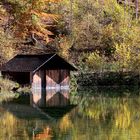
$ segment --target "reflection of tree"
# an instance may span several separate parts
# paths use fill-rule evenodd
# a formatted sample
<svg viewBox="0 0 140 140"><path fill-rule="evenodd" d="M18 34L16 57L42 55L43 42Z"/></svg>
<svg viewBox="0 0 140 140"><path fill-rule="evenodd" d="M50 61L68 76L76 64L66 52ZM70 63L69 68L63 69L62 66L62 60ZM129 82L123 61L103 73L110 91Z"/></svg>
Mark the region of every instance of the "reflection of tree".
<svg viewBox="0 0 140 140"><path fill-rule="evenodd" d="M37 131L36 136L37 136L36 138L44 136L48 138L51 138L52 136L50 132L49 130L48 132L48 123L44 120L39 119L35 119L28 121L30 120L21 118L23 119L18 118L14 115L11 113L7 111L4 111L2 117L1 115L0 132L0 140L15 140L20 139L18 140L22 139L20 138L28 140L32 139L33 135L34 128ZM0 110L1 112L1 108Z"/></svg>
<svg viewBox="0 0 140 140"><path fill-rule="evenodd" d="M72 117L73 119L74 117L73 122L74 126L73 126L76 130L75 137L77 137L81 139L84 139L79 137L80 134L80 137L83 129L85 131L82 137L86 137L86 139L111 139L109 140L118 139L124 140L131 139L139 139L140 135L138 132L140 128L140 107L139 109L140 101L140 97L135 95L134 98L129 92L129 90L127 95L122 97L122 96L110 97L104 93L101 94L101 95L96 92L97 93L92 93L94 91L90 92L90 93L86 92L77 93L77 97L75 94L72 98L76 101L73 101L78 103L78 107L76 109L78 113L79 114ZM128 94L132 96L129 97ZM77 125L80 124L80 126Z"/></svg>
<svg viewBox="0 0 140 140"><path fill-rule="evenodd" d="M91 94L84 92L84 94L79 93L74 95L75 102L79 103L76 107L68 111L66 111L62 116L58 110L58 109L54 111L54 115L59 115L59 117L57 117L53 120L45 120L40 118L36 118L28 120L23 117L21 118L15 117L17 113L13 113L15 116L10 113L5 111L0 107L0 115L1 119L0 128L0 139L5 139L5 136L9 140L13 137L16 139L20 139L21 137L28 140L33 138L33 129L36 139L57 139L64 140L62 139L78 140L76 139L85 140L90 140L94 139L103 140L125 140L132 139L136 140L140 138L140 132L139 134L140 126L140 96L130 97L126 96L122 97L116 97L94 96L90 93ZM63 111L67 109L63 108ZM51 110L52 112L52 107ZM26 111L27 113L27 108Z"/></svg>
<svg viewBox="0 0 140 140"><path fill-rule="evenodd" d="M129 108L126 104L121 105L123 104L121 104L119 108L119 110L116 110L114 115L114 119L115 125L118 129L123 128L121 129L125 129L129 128L131 122L130 121L130 116L131 118L130 114L131 116Z"/></svg>
<svg viewBox="0 0 140 140"><path fill-rule="evenodd" d="M72 128L73 125L70 119L69 114L67 114L62 118L60 120L59 125L60 131L65 132L71 128Z"/></svg>
<svg viewBox="0 0 140 140"><path fill-rule="evenodd" d="M1 139L5 140L4 139L10 140L14 137L12 136L18 136L18 131L22 130L22 132L24 136L25 138L26 136L27 140L29 139L29 136L27 132L26 133L26 128L22 127L23 126L19 124L19 118L18 120L15 116L8 112L7 112L5 113L4 113L1 119L0 128L0 139ZM20 129L17 128L21 127L20 128Z"/></svg>
<svg viewBox="0 0 140 140"><path fill-rule="evenodd" d="M57 121L54 121L50 123L51 129L52 127L53 135L53 139L58 139L63 140L64 138L64 140L68 138L68 136L71 140L73 138L71 138L73 134L72 131L73 133L73 129L76 129L72 126L74 125L71 116L72 118L72 112L74 111L70 111L70 112L66 114L59 118L58 119Z"/></svg>
<svg viewBox="0 0 140 140"><path fill-rule="evenodd" d="M39 133L33 136L35 140L36 139L44 139L51 140L52 138L52 131L50 127L48 126L44 128L43 131L42 131Z"/></svg>

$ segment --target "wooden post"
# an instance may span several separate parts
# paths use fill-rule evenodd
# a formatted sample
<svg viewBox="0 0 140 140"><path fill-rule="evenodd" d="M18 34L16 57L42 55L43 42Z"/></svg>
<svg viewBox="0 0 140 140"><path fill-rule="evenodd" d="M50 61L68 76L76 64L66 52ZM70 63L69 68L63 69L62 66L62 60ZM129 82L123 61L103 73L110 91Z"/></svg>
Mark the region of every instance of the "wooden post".
<svg viewBox="0 0 140 140"><path fill-rule="evenodd" d="M33 74L34 73L30 72L30 84L32 88L33 78Z"/></svg>
<svg viewBox="0 0 140 140"><path fill-rule="evenodd" d="M39 106L43 107L46 107L46 71L44 70L40 70L41 82L41 102L40 100L41 105Z"/></svg>
<svg viewBox="0 0 140 140"><path fill-rule="evenodd" d="M139 8L139 4L138 0L135 0L135 9L136 15L136 19L138 19L138 14Z"/></svg>

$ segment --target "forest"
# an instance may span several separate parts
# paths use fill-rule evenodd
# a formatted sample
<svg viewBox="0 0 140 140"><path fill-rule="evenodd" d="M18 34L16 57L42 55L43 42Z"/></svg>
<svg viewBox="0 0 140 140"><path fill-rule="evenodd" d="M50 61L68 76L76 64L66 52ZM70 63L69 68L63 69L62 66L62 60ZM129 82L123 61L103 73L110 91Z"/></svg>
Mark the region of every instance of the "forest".
<svg viewBox="0 0 140 140"><path fill-rule="evenodd" d="M1 65L17 54L22 53L27 54L44 53L55 52L74 63L79 69L84 72L89 71L97 72L108 71L131 71L138 72L140 68L140 15L139 17L140 11L140 2L137 0L94 0L51 0L1 0L0 3L0 59Z"/></svg>

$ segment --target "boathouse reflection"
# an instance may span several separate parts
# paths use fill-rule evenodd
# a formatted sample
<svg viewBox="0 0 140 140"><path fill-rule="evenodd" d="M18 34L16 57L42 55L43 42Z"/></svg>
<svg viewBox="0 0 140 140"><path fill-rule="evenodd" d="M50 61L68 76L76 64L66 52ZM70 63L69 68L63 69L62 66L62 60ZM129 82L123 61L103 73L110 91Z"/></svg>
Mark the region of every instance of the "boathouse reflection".
<svg viewBox="0 0 140 140"><path fill-rule="evenodd" d="M50 89L44 90L38 89L34 89L33 88L32 93L30 96L30 104L33 105L37 105L39 107L64 107L70 105L70 99L69 101L70 94L68 89L64 89L60 90L59 88L59 90L55 89Z"/></svg>

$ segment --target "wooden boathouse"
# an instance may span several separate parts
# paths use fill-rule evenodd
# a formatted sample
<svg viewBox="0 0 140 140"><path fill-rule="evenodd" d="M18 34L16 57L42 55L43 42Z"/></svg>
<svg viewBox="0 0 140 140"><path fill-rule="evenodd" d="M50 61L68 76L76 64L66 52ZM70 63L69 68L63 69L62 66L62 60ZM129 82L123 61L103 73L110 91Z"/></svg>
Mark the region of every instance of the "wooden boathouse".
<svg viewBox="0 0 140 140"><path fill-rule="evenodd" d="M39 89L45 89L64 88L68 88L69 86L70 75L70 71L73 71L77 69L61 57L55 53L53 53L51 54L31 55L18 55L16 56L6 63L0 68L1 74L5 77L7 77L14 81L18 82L21 85L31 85L32 88Z"/></svg>

